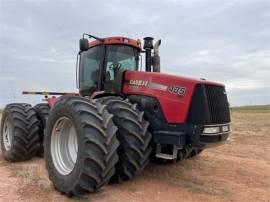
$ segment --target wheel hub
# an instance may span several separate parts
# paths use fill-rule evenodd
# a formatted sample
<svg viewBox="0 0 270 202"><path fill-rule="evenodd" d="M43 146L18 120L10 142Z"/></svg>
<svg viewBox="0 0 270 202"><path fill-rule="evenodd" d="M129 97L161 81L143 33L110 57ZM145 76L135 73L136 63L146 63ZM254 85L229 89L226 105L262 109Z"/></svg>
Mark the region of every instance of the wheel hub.
<svg viewBox="0 0 270 202"><path fill-rule="evenodd" d="M8 151L11 149L12 142L13 136L12 138L11 124L9 120L7 118L4 122L3 127L3 141L5 149Z"/></svg>
<svg viewBox="0 0 270 202"><path fill-rule="evenodd" d="M77 134L74 126L69 118L65 117L61 117L55 122L51 136L51 154L53 161L53 163L57 171L62 175L67 175L71 173L74 168L77 158L78 147L77 138Z"/></svg>

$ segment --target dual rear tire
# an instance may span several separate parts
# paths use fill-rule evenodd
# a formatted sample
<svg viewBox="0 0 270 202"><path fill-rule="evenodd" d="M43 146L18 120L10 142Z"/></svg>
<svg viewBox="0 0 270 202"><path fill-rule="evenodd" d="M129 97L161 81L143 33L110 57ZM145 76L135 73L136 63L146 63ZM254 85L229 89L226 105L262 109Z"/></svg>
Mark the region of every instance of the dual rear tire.
<svg viewBox="0 0 270 202"><path fill-rule="evenodd" d="M15 103L7 105L3 112L1 122L0 137L2 154L4 158L8 161L15 162L24 161L29 159L35 155L37 150L39 146L39 133L40 123L37 118L35 110L29 104L19 103Z"/></svg>

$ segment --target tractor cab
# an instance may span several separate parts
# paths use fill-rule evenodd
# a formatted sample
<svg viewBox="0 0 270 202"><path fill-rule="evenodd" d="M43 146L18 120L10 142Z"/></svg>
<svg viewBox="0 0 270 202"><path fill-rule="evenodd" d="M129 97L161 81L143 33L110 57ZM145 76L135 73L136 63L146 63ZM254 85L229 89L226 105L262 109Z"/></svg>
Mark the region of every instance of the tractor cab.
<svg viewBox="0 0 270 202"><path fill-rule="evenodd" d="M159 71L160 61L158 54L158 48L161 42L159 39L153 47L153 38L149 37L144 38L144 52L141 47L141 41L123 37L116 37L100 38L87 34L83 34L83 38L80 40L79 63L79 68L77 68L78 76L77 81L81 96L82 95L90 95L94 92L103 91L110 93L116 93L121 94L124 75L124 72L128 70L133 71L138 71L138 67L140 62L140 54L145 53L145 71L151 71L151 66L153 66L153 71ZM85 36L96 39L90 42L85 37ZM152 57L151 51L154 47L154 53Z"/></svg>
<svg viewBox="0 0 270 202"><path fill-rule="evenodd" d="M138 69L140 50L141 52L140 42L132 39L120 37L112 37L108 38L102 39L97 39L89 43L87 39L80 39L79 66L79 85L80 93L84 95L89 95L96 91L104 90L110 92L120 91L123 78L123 74L126 70L130 70L137 71Z"/></svg>

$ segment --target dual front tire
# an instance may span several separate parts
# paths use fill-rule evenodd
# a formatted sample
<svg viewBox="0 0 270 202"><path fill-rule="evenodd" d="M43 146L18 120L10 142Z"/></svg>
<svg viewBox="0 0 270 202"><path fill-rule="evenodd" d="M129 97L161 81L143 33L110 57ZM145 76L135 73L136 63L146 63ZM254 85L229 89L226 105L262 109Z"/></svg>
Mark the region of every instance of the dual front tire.
<svg viewBox="0 0 270 202"><path fill-rule="evenodd" d="M57 190L70 196L83 194L87 192L93 192L105 184L116 182L121 182L132 178L142 172L143 168L147 165L151 151L150 143L151 139L151 135L148 131L148 122L144 120L143 113L138 110L136 106L121 98L113 97L108 97L96 100L95 101L80 97L65 97L59 100L50 113L46 128L44 143L46 163L50 178ZM77 138L77 142L72 141Z"/></svg>
<svg viewBox="0 0 270 202"><path fill-rule="evenodd" d="M11 104L6 107L3 114L1 128L1 136L2 152L6 160L11 161L21 161L26 160L34 156L38 152L43 153L43 145L45 156L46 166L51 180L56 190L69 196L80 195L89 192L93 192L110 182L121 182L132 178L140 174L149 161L149 156L151 152L150 142L152 137L148 130L149 124L143 117L143 113L133 104L128 101L118 97L107 97L96 100L89 99L81 97L67 96L62 96L51 110L46 104L40 104L33 108L29 105L25 104ZM44 144L39 144L43 140Z"/></svg>

